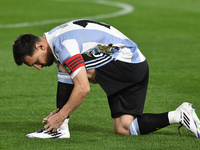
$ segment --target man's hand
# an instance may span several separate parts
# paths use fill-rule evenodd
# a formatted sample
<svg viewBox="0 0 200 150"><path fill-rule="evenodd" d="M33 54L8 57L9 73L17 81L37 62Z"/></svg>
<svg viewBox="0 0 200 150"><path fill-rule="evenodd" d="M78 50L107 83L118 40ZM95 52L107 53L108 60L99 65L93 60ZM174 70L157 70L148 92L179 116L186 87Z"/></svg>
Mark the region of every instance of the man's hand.
<svg viewBox="0 0 200 150"><path fill-rule="evenodd" d="M58 113L54 114L53 116L49 117L47 121L47 125L44 126L45 129L47 129L47 131L56 132L56 131L63 123L65 119L64 117L60 116L60 114Z"/></svg>
<svg viewBox="0 0 200 150"><path fill-rule="evenodd" d="M54 111L50 113L47 117L43 119L42 123L48 122L46 121L52 116L57 113L57 110L54 110Z"/></svg>

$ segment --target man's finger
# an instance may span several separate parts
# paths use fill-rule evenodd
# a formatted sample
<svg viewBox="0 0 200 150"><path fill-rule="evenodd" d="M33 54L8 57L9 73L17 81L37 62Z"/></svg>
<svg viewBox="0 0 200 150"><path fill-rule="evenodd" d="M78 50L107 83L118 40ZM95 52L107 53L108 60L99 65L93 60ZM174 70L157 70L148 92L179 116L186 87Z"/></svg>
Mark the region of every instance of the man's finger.
<svg viewBox="0 0 200 150"><path fill-rule="evenodd" d="M48 124L43 127L49 132L56 132L56 128L55 130L54 127L53 127Z"/></svg>
<svg viewBox="0 0 200 150"><path fill-rule="evenodd" d="M52 132L56 132L57 130L54 128L52 131Z"/></svg>
<svg viewBox="0 0 200 150"><path fill-rule="evenodd" d="M46 129L48 129L50 126L51 125L47 124L43 127Z"/></svg>
<svg viewBox="0 0 200 150"><path fill-rule="evenodd" d="M43 123L47 122L48 119L46 118L44 118L42 122Z"/></svg>
<svg viewBox="0 0 200 150"><path fill-rule="evenodd" d="M48 132L52 132L53 128L54 127L49 127L47 130Z"/></svg>

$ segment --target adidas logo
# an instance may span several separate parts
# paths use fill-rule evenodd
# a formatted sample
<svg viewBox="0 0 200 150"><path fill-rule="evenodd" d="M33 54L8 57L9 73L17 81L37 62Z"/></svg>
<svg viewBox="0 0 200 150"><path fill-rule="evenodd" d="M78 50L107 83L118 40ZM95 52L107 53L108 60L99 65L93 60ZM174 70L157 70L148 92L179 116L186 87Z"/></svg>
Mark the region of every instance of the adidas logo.
<svg viewBox="0 0 200 150"><path fill-rule="evenodd" d="M187 126L188 129L190 129L190 120L186 114L185 113L184 111L183 113L183 117L182 115L183 119L183 124Z"/></svg>

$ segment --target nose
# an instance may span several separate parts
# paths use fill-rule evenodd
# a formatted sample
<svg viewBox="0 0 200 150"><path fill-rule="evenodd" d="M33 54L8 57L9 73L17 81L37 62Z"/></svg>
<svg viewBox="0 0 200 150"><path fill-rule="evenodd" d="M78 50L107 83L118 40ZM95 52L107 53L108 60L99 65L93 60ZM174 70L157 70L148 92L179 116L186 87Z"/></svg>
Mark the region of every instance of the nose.
<svg viewBox="0 0 200 150"><path fill-rule="evenodd" d="M39 70L43 67L42 66L37 64L34 64L34 67Z"/></svg>

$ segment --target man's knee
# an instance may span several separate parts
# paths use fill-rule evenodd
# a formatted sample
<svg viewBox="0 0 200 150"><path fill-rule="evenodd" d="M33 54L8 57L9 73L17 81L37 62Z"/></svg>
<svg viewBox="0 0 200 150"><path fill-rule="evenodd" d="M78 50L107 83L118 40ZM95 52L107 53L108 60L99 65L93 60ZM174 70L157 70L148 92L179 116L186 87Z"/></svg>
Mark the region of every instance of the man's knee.
<svg viewBox="0 0 200 150"><path fill-rule="evenodd" d="M117 126L118 127L114 126L114 132L117 134L122 134L122 132L120 131L122 131L121 127Z"/></svg>
<svg viewBox="0 0 200 150"><path fill-rule="evenodd" d="M126 127L119 125L114 127L114 131L116 134L129 135L130 135L129 129L126 128Z"/></svg>
<svg viewBox="0 0 200 150"><path fill-rule="evenodd" d="M130 135L129 127L134 118L132 115L123 115L117 118L113 118L114 132L117 134Z"/></svg>

